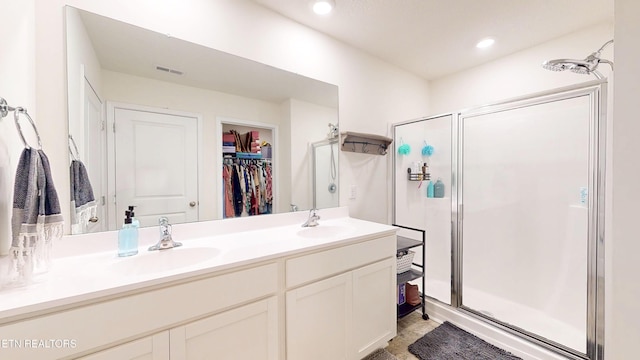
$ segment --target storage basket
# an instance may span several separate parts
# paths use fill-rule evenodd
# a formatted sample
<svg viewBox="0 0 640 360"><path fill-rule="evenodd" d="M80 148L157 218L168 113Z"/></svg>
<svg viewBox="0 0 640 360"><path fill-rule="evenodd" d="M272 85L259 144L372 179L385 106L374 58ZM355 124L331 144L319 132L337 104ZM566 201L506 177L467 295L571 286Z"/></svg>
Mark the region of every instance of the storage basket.
<svg viewBox="0 0 640 360"><path fill-rule="evenodd" d="M409 251L397 253L397 274L399 274L410 270L413 260L415 254L416 253L410 250Z"/></svg>

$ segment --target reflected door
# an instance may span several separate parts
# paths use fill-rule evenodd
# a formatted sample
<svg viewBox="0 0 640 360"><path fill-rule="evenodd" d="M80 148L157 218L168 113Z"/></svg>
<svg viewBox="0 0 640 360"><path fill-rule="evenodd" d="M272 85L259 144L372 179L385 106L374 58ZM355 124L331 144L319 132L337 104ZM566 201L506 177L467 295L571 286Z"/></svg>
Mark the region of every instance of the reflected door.
<svg viewBox="0 0 640 360"><path fill-rule="evenodd" d="M171 224L198 221L198 214L197 121L197 117L181 116L159 112L118 108L114 109L115 131L115 178L117 219L115 224L121 224L125 211L129 205L136 206L135 214L142 226L155 226L160 216L167 216Z"/></svg>

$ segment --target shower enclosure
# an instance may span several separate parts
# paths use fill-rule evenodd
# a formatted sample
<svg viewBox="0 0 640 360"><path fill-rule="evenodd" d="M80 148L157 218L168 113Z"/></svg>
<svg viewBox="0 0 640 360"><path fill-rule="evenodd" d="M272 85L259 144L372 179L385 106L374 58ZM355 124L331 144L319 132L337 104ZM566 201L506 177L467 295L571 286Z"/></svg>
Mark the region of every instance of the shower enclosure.
<svg viewBox="0 0 640 360"><path fill-rule="evenodd" d="M412 151L408 155L394 154L394 221L399 224L425 228L427 235L426 294L428 301L449 309L451 314L481 320L493 326L570 358L579 359L602 359L604 295L604 145L606 82L595 81L576 86L470 110L397 124L393 126L395 145L410 144ZM427 189L407 180L407 164L420 159L426 161L430 168L431 181L439 177L446 183L444 198L429 198L421 193ZM419 150L425 142L434 144L433 154L425 159Z"/></svg>
<svg viewBox="0 0 640 360"><path fill-rule="evenodd" d="M334 138L317 142L312 144L313 169L313 173L312 177L313 181L313 208L326 208L339 206L338 177L338 139Z"/></svg>

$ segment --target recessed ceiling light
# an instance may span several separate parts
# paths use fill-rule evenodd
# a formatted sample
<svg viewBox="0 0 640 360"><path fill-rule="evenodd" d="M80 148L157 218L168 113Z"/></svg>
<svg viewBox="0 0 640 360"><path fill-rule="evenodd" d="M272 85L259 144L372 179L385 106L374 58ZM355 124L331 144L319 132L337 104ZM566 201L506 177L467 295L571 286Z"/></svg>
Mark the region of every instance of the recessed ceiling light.
<svg viewBox="0 0 640 360"><path fill-rule="evenodd" d="M492 38L485 38L476 44L476 47L479 48L486 48L492 46L495 42L496 41Z"/></svg>
<svg viewBox="0 0 640 360"><path fill-rule="evenodd" d="M331 12L332 10L335 6L335 2L332 0L319 0L314 2L312 7L314 12L319 15L325 15Z"/></svg>

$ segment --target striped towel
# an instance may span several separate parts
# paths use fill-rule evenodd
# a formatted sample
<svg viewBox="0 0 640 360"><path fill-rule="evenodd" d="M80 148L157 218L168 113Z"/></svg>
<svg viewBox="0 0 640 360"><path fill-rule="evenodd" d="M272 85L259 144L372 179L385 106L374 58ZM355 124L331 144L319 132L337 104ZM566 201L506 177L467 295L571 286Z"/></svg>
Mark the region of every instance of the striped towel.
<svg viewBox="0 0 640 360"><path fill-rule="evenodd" d="M51 174L48 158L43 151L30 148L25 148L22 153L17 167L14 188L12 220L12 242L10 251L13 256L12 267L10 276L19 281L29 281L35 268L41 265L48 266L50 259L50 252L53 240L61 238L63 233L63 218L61 214L60 205Z"/></svg>

